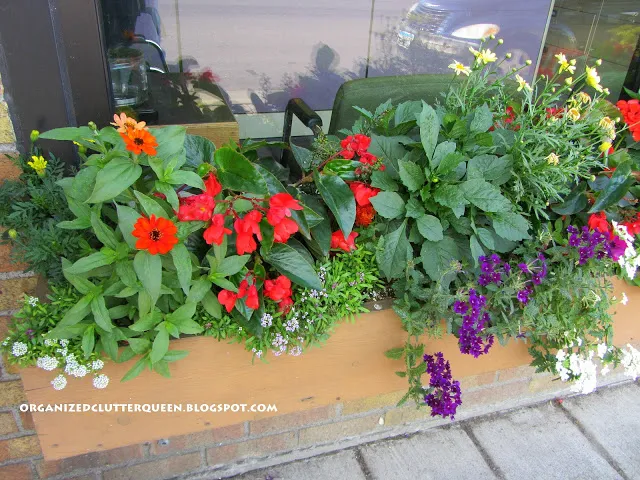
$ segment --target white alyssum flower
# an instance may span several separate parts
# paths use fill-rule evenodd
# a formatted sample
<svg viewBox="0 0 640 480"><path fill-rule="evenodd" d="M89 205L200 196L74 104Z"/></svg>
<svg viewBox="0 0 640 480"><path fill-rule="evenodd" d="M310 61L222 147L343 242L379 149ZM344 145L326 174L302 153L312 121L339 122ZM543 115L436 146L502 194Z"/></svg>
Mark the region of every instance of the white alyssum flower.
<svg viewBox="0 0 640 480"><path fill-rule="evenodd" d="M6 347L8 345L9 341L9 337L7 337L7 339L6 337L2 343L3 344L1 345Z"/></svg>
<svg viewBox="0 0 640 480"><path fill-rule="evenodd" d="M289 350L289 355L294 356L298 356L302 354L302 349L300 346L296 346Z"/></svg>
<svg viewBox="0 0 640 480"><path fill-rule="evenodd" d="M67 380L65 376L61 374L60 374L51 381L52 387L56 390L61 390L65 388L67 384Z"/></svg>
<svg viewBox="0 0 640 480"><path fill-rule="evenodd" d="M596 389L597 383L597 368L594 362L589 357L578 357L579 366L578 368L580 372L579 376L575 379L575 383L572 385L571 390L577 393L587 394L592 392ZM592 350L590 354L594 354Z"/></svg>
<svg viewBox="0 0 640 480"><path fill-rule="evenodd" d="M96 371L100 370L104 367L104 363L102 360L98 359L96 360L94 360L91 364L91 370Z"/></svg>
<svg viewBox="0 0 640 480"><path fill-rule="evenodd" d="M39 368L49 371L51 371L57 368L59 364L59 362L57 358L50 356L45 356L37 359L36 364Z"/></svg>
<svg viewBox="0 0 640 480"><path fill-rule="evenodd" d="M77 366L69 373L72 375L76 377L81 378L85 376L89 373L89 369L84 365L77 364Z"/></svg>
<svg viewBox="0 0 640 480"><path fill-rule="evenodd" d="M37 297L29 296L27 300L27 302L30 306L35 307L39 302L39 301Z"/></svg>
<svg viewBox="0 0 640 480"><path fill-rule="evenodd" d="M44 345L48 347L50 347L57 346L58 344L56 339L49 339L49 338L44 340Z"/></svg>
<svg viewBox="0 0 640 480"><path fill-rule="evenodd" d="M271 327L273 323L273 318L272 314L264 313L261 318L260 322L262 327L265 328Z"/></svg>
<svg viewBox="0 0 640 480"><path fill-rule="evenodd" d="M93 386L98 389L102 389L106 388L109 383L109 378L107 375L103 374L98 374L100 375L95 376L93 380Z"/></svg>
<svg viewBox="0 0 640 480"><path fill-rule="evenodd" d="M640 351L639 351L629 344L627 344L627 350L622 350L622 354L621 363L625 370L625 375L629 376L635 380L640 376Z"/></svg>
<svg viewBox="0 0 640 480"><path fill-rule="evenodd" d="M596 348L597 350L597 354L600 359L604 358L605 355L609 349L606 343L599 343Z"/></svg>
<svg viewBox="0 0 640 480"><path fill-rule="evenodd" d="M615 234L625 241L626 247L624 254L619 257L618 263L625 271L629 279L635 278L637 269L640 268L640 253L636 252L634 245L634 237L630 235L626 226L619 224L615 221L612 221L613 229Z"/></svg>
<svg viewBox="0 0 640 480"><path fill-rule="evenodd" d="M610 369L608 365L607 365L603 367L600 372L602 376L606 376L610 371Z"/></svg>
<svg viewBox="0 0 640 480"><path fill-rule="evenodd" d="M69 344L69 340L67 339L61 339L59 343L63 348L68 346Z"/></svg>
<svg viewBox="0 0 640 480"><path fill-rule="evenodd" d="M626 306L628 303L628 298L625 292L622 292L622 298L620 302L621 304Z"/></svg>
<svg viewBox="0 0 640 480"><path fill-rule="evenodd" d="M28 352L28 348L27 344L23 342L18 341L13 343L12 348L12 353L15 357L19 357L24 355Z"/></svg>

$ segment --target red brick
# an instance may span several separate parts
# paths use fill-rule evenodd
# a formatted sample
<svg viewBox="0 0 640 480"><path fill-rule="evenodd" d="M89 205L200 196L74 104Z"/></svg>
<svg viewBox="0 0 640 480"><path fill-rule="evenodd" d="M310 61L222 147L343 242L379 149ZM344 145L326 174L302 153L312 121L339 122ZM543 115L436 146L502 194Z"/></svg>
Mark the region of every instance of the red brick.
<svg viewBox="0 0 640 480"><path fill-rule="evenodd" d="M151 454L156 455L160 455L193 449L203 446L212 446L219 443L239 439L244 436L244 423L228 426L176 437L169 437L169 445L159 445L158 442L153 442L151 446Z"/></svg>
<svg viewBox="0 0 640 480"><path fill-rule="evenodd" d="M15 421L13 414L10 412L0 413L0 435L5 435L18 432L18 427Z"/></svg>
<svg viewBox="0 0 640 480"><path fill-rule="evenodd" d="M21 172L20 168L5 154L0 154L0 182L5 179L9 179L14 180L18 178ZM18 152L10 154L12 158L18 156Z"/></svg>
<svg viewBox="0 0 640 480"><path fill-rule="evenodd" d="M12 310L18 308L22 303L25 293L30 294L34 294L38 283L38 277L33 276L31 277L20 277L0 281L0 291L3 293L0 296L0 311Z"/></svg>
<svg viewBox="0 0 640 480"><path fill-rule="evenodd" d="M20 412L20 417L23 429L26 430L35 430L35 426L31 412Z"/></svg>
<svg viewBox="0 0 640 480"><path fill-rule="evenodd" d="M332 405L295 413L257 420L250 423L250 435L255 436L284 431L292 430L301 426L307 426L322 421L331 419L335 417L335 406Z"/></svg>
<svg viewBox="0 0 640 480"><path fill-rule="evenodd" d="M36 435L29 435L0 441L0 462L36 456L41 455L40 445Z"/></svg>
<svg viewBox="0 0 640 480"><path fill-rule="evenodd" d="M59 460L48 461L42 460L36 464L36 468L41 478L47 478L62 474L68 474L77 470L113 466L124 463L129 461L143 458L143 451L141 445L135 445L99 452L95 452Z"/></svg>
<svg viewBox="0 0 640 480"><path fill-rule="evenodd" d="M158 480L190 472L201 468L201 459L200 452L196 452L190 454L175 456L160 460L109 470L103 473L103 480Z"/></svg>
<svg viewBox="0 0 640 480"><path fill-rule="evenodd" d="M7 244L2 244L0 247L0 272L7 272L22 271L26 269L27 265L23 263L14 263L11 259L10 255L11 249L11 245ZM5 229L0 229L0 235L2 235Z"/></svg>
<svg viewBox="0 0 640 480"><path fill-rule="evenodd" d="M33 475L29 463L20 463L4 466L0 466L0 479L15 480L31 480L36 478Z"/></svg>
<svg viewBox="0 0 640 480"><path fill-rule="evenodd" d="M21 381L15 380L17 381L10 381L0 382L0 407L11 406L16 405L26 400Z"/></svg>
<svg viewBox="0 0 640 480"><path fill-rule="evenodd" d="M4 340L4 338L6 338L8 334L9 326L11 319L11 317L7 316L0 316L0 340Z"/></svg>
<svg viewBox="0 0 640 480"><path fill-rule="evenodd" d="M207 463L211 466L231 463L241 459L253 457L262 457L272 453L291 450L297 446L296 436L295 432L291 432L250 440L243 442L211 448L207 450Z"/></svg>
<svg viewBox="0 0 640 480"><path fill-rule="evenodd" d="M306 428L300 431L299 436L299 442L301 446L325 443L364 433L372 432L383 427L379 426L380 415L368 415L370 416L361 417L334 423Z"/></svg>

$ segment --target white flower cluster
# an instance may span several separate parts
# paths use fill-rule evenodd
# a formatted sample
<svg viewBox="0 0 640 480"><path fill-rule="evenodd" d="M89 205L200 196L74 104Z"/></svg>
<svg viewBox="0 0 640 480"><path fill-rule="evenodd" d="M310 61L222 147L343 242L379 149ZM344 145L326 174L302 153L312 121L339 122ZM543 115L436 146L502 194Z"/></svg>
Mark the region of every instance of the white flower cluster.
<svg viewBox="0 0 640 480"><path fill-rule="evenodd" d="M296 346L289 350L289 355L294 356L300 356L302 353L302 347L298 346Z"/></svg>
<svg viewBox="0 0 640 480"><path fill-rule="evenodd" d="M103 374L98 374L100 375L95 376L93 380L93 386L98 389L102 389L106 388L109 382L109 379L107 375Z"/></svg>
<svg viewBox="0 0 640 480"><path fill-rule="evenodd" d="M622 351L621 363L625 369L625 375L629 376L635 380L640 376L640 352L629 344L627 344L627 349Z"/></svg>
<svg viewBox="0 0 640 480"><path fill-rule="evenodd" d="M50 347L57 346L58 344L56 339L45 339L44 341L44 345L48 347Z"/></svg>
<svg viewBox="0 0 640 480"><path fill-rule="evenodd" d="M101 370L104 366L104 362L101 360L99 359L92 361L91 368L94 372L95 371Z"/></svg>
<svg viewBox="0 0 640 480"><path fill-rule="evenodd" d="M12 353L15 357L19 357L24 355L28 352L28 348L27 344L23 342L18 341L13 343L12 348Z"/></svg>
<svg viewBox="0 0 640 480"><path fill-rule="evenodd" d="M61 374L60 374L51 381L52 387L56 390L61 390L65 388L67 384L67 380L65 376Z"/></svg>
<svg viewBox="0 0 640 480"><path fill-rule="evenodd" d="M636 252L634 245L634 237L629 234L627 227L612 220L613 230L618 236L626 242L626 248L624 254L619 257L618 263L625 271L629 279L635 278L637 269L640 268L640 253Z"/></svg>
<svg viewBox="0 0 640 480"><path fill-rule="evenodd" d="M254 347L253 349L252 347L252 352L257 356L255 357L261 358L263 354L263 352L262 350L258 350Z"/></svg>
<svg viewBox="0 0 640 480"><path fill-rule="evenodd" d="M274 350L274 355L279 356L287 351L287 347L289 342L289 340L281 335L280 333L276 333L275 337L272 342L272 346L278 350Z"/></svg>
<svg viewBox="0 0 640 480"><path fill-rule="evenodd" d="M59 362L57 358L50 356L45 356L37 359L36 366L47 371L51 371L58 368Z"/></svg>
<svg viewBox="0 0 640 480"><path fill-rule="evenodd" d="M321 282L324 284L325 278L327 272L327 268L323 266L322 265L319 269L318 276Z"/></svg>
<svg viewBox="0 0 640 480"><path fill-rule="evenodd" d="M272 314L264 313L261 318L260 322L262 327L265 328L271 327L273 323L273 318Z"/></svg>
<svg viewBox="0 0 640 480"><path fill-rule="evenodd" d="M572 380L574 383L570 389L574 392L585 394L589 393L595 390L597 383L597 368L593 360L595 353L592 349L586 356L581 356L574 352L568 355L563 348L556 353L556 369L562 381ZM569 344L568 348L571 348L573 344ZM579 345L583 342L579 339Z"/></svg>
<svg viewBox="0 0 640 480"><path fill-rule="evenodd" d="M27 302L30 306L35 307L38 303L39 301L37 297L29 296L27 300Z"/></svg>

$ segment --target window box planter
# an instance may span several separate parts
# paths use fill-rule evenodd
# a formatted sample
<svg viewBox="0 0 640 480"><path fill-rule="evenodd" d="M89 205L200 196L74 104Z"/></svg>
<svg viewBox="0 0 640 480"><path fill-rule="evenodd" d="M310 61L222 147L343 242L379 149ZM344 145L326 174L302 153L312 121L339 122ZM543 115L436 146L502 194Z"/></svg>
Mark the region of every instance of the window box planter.
<svg viewBox="0 0 640 480"><path fill-rule="evenodd" d="M406 380L393 374L402 367L399 361L388 359L381 353L403 343L407 335L391 308L360 315L356 322L340 324L324 347L310 350L300 357L270 357L268 364L260 362L251 363L250 356L240 344L229 344L206 337L191 337L173 341L171 348L190 351L189 356L175 364L170 380L147 371L133 381L125 383L116 382L132 365L108 363L104 371L114 380L106 390L95 390L89 382L77 380L71 387L58 392L50 388L51 373L35 368L21 369L21 374L29 404L154 404L199 405L238 404L275 404L278 412L189 412L157 413L129 412L94 413L34 412L33 416L45 459L52 460L185 434L286 414L311 410L318 407L401 391L406 388ZM476 359L459 353L456 339L450 335L438 340L425 339L430 351L442 351L451 363L454 376L464 382L467 377L528 365L530 360L525 343L511 342L505 347L496 344L490 354ZM630 302L615 307L615 344L638 343L640 339L640 325L637 321L637 309L640 305L640 289L616 281L616 295L626 292Z"/></svg>

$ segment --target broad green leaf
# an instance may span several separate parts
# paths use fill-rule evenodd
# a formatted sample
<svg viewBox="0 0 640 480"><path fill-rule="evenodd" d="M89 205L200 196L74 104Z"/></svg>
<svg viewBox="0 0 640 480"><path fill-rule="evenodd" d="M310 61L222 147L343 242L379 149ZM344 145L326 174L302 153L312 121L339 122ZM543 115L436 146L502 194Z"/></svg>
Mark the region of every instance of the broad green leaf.
<svg viewBox="0 0 640 480"><path fill-rule="evenodd" d="M53 129L42 133L39 135L39 139L43 139L65 141L75 141L83 139L92 139L95 135L93 130L87 126L80 127L65 127Z"/></svg>
<svg viewBox="0 0 640 480"><path fill-rule="evenodd" d="M569 195L565 197L564 202L557 204L551 205L551 210L560 215L573 215L585 209L589 203L586 194L587 182L580 182L572 191Z"/></svg>
<svg viewBox="0 0 640 480"><path fill-rule="evenodd" d="M132 308L128 303L123 305L118 305L114 307L108 309L110 319L115 320L127 317Z"/></svg>
<svg viewBox="0 0 640 480"><path fill-rule="evenodd" d="M211 290L212 283L204 276L194 281L188 294L186 301L196 303L200 302L206 294L208 292Z"/></svg>
<svg viewBox="0 0 640 480"><path fill-rule="evenodd" d="M162 376L166 378L171 378L169 367L167 362L163 359L153 364L153 371L160 374Z"/></svg>
<svg viewBox="0 0 640 480"><path fill-rule="evenodd" d="M85 278L79 275L75 275L68 272L68 268L72 265L70 261L63 257L61 260L63 274L65 278L71 284L81 293L85 295L91 291L95 286L92 282Z"/></svg>
<svg viewBox="0 0 640 480"><path fill-rule="evenodd" d="M409 191L414 192L420 189L424 184L426 180L423 170L420 166L413 162L404 160L399 160L398 163L399 171L399 175L402 182L407 188Z"/></svg>
<svg viewBox="0 0 640 480"><path fill-rule="evenodd" d="M407 221L405 220L397 229L385 235L380 237L376 251L376 258L378 266L388 280L402 277L406 269L408 256L408 252L410 249L410 245L407 239L406 232Z"/></svg>
<svg viewBox="0 0 640 480"><path fill-rule="evenodd" d="M89 325L85 330L83 336L81 344L85 359L88 359L93 352L95 345L95 331L93 326Z"/></svg>
<svg viewBox="0 0 640 480"><path fill-rule="evenodd" d="M132 350L137 354L141 355L147 352L151 346L150 340L143 338L128 338L127 341Z"/></svg>
<svg viewBox="0 0 640 480"><path fill-rule="evenodd" d="M69 230L82 230L87 228L91 226L90 219L86 218L82 219L78 218L70 221L62 221L56 224L57 228Z"/></svg>
<svg viewBox="0 0 640 480"><path fill-rule="evenodd" d="M334 215L337 223L346 238L351 232L355 221L356 209L356 204L354 196L348 185L339 176L319 174L316 170L313 174L316 187L328 207Z"/></svg>
<svg viewBox="0 0 640 480"><path fill-rule="evenodd" d="M467 162L467 179L483 179L496 185L501 185L508 181L511 176L512 161L512 157L509 155L498 157L494 155L483 154L472 158Z"/></svg>
<svg viewBox="0 0 640 480"><path fill-rule="evenodd" d="M473 115L473 118L470 125L470 129L471 133L480 133L487 132L493 125L493 115L486 104L476 108Z"/></svg>
<svg viewBox="0 0 640 480"><path fill-rule="evenodd" d="M210 289L204 296L201 301L201 303L206 312L214 318L218 319L222 317L222 311L221 306L217 298Z"/></svg>
<svg viewBox="0 0 640 480"><path fill-rule="evenodd" d="M114 335L110 333L100 335L100 344L105 353L114 361L117 359L118 349L117 341Z"/></svg>
<svg viewBox="0 0 640 480"><path fill-rule="evenodd" d="M221 274L213 273L208 276L208 279L218 286L222 288L230 291L237 292L237 287L230 281Z"/></svg>
<svg viewBox="0 0 640 480"><path fill-rule="evenodd" d="M438 281L446 273L452 270L452 262L459 260L460 254L455 241L451 237L445 236L442 241L434 242L427 240L423 243L421 250L421 258L425 271L433 281Z"/></svg>
<svg viewBox="0 0 640 480"><path fill-rule="evenodd" d="M178 328L181 334L193 335L198 334L203 332L204 328L195 321L191 319L188 319L178 324Z"/></svg>
<svg viewBox="0 0 640 480"><path fill-rule="evenodd" d="M137 286L137 277L131 261L129 260L122 260L117 262L115 266L118 277L122 282L126 286L134 288Z"/></svg>
<svg viewBox="0 0 640 480"><path fill-rule="evenodd" d="M512 208L512 204L500 193L500 189L492 184L480 179L472 179L460 184L460 189L466 200L480 209L487 212L509 212Z"/></svg>
<svg viewBox="0 0 640 480"><path fill-rule="evenodd" d="M610 180L602 192L598 196L594 204L588 213L594 213L602 211L615 204L627 193L629 189L635 182L635 177L631 173L631 162L625 162L617 166L617 167Z"/></svg>
<svg viewBox="0 0 640 480"><path fill-rule="evenodd" d="M391 176L385 171L381 171L377 170L371 174L371 186L378 188L384 191L398 191L399 186Z"/></svg>
<svg viewBox="0 0 640 480"><path fill-rule="evenodd" d="M485 228L477 228L477 236L482 243L491 251L495 250L495 244L494 235L496 235Z"/></svg>
<svg viewBox="0 0 640 480"><path fill-rule="evenodd" d="M428 159L432 160L437 143L440 127L440 122L437 114L431 106L424 102L423 103L423 108L418 119L418 125L420 129L420 138Z"/></svg>
<svg viewBox="0 0 640 480"><path fill-rule="evenodd" d="M185 295L188 295L191 283L192 269L192 263L190 254L186 246L182 243L177 243L170 252L177 274L180 285Z"/></svg>
<svg viewBox="0 0 640 480"><path fill-rule="evenodd" d="M406 217L411 218L418 218L422 217L425 213L425 209L422 202L416 197L410 197L406 204Z"/></svg>
<svg viewBox="0 0 640 480"><path fill-rule="evenodd" d="M108 309L106 307L104 296L100 295L92 299L91 304L91 309L94 319L94 320L99 327L108 332L111 332L113 328L113 324L112 324Z"/></svg>
<svg viewBox="0 0 640 480"><path fill-rule="evenodd" d="M177 361L184 358L188 355L189 351L173 350L169 350L162 359L167 362L172 362Z"/></svg>
<svg viewBox="0 0 640 480"><path fill-rule="evenodd" d="M395 192L380 192L375 196L370 198L371 203L378 214L385 218L390 219L398 218L404 216L405 212L405 202L399 194Z"/></svg>
<svg viewBox="0 0 640 480"><path fill-rule="evenodd" d="M158 255L152 255L145 250L141 250L134 256L133 266L138 278L151 298L152 304L155 304L160 294L162 279L162 266L161 257Z"/></svg>
<svg viewBox="0 0 640 480"><path fill-rule="evenodd" d="M159 181L165 181L165 171L163 163L163 160L157 157L153 157L148 159L149 167L151 167Z"/></svg>
<svg viewBox="0 0 640 480"><path fill-rule="evenodd" d="M104 245L114 250L118 247L118 242L113 231L101 220L95 212L91 212L91 223L94 233L100 242Z"/></svg>
<svg viewBox="0 0 640 480"><path fill-rule="evenodd" d="M179 125L170 125L152 129L152 133L156 138L158 144L156 157L163 159L166 169L171 164L171 170L175 170L181 167L186 161L185 145L186 133L186 128Z"/></svg>
<svg viewBox="0 0 640 480"><path fill-rule="evenodd" d="M115 252L111 251L99 251L78 260L65 271L70 274L75 275L88 272L96 268L112 264L115 260Z"/></svg>
<svg viewBox="0 0 640 480"><path fill-rule="evenodd" d="M296 145L290 142L290 147L294 157L296 161L304 172L308 171L312 164L313 159L313 155L311 151L305 148Z"/></svg>
<svg viewBox="0 0 640 480"><path fill-rule="evenodd" d="M125 374L121 380L121 382L125 382L133 379L137 377L145 368L148 361L146 356L137 361L129 371Z"/></svg>
<svg viewBox="0 0 640 480"><path fill-rule="evenodd" d="M471 235L470 240L470 248L472 257L474 262L474 266L477 268L479 264L478 261L479 257L484 255L485 253L476 236L477 235Z"/></svg>
<svg viewBox="0 0 640 480"><path fill-rule="evenodd" d="M104 168L97 173L95 185L92 194L86 201L89 203L98 203L107 201L113 199L133 184L139 178L142 173L142 168L127 157L117 157L109 162Z"/></svg>
<svg viewBox="0 0 640 480"><path fill-rule="evenodd" d="M398 167L398 159L403 158L406 153L406 149L401 142L411 142L412 138L405 136L394 136L390 137L372 134L371 138L372 140L369 148L369 152L382 160L388 174L395 179L399 178Z"/></svg>
<svg viewBox="0 0 640 480"><path fill-rule="evenodd" d="M240 256L234 255L225 258L220 263L216 269L216 273L220 274L227 277L234 275L242 270L251 257L251 255L244 255Z"/></svg>
<svg viewBox="0 0 640 480"><path fill-rule="evenodd" d="M196 304L193 302L187 302L178 308L174 311L166 315L166 320L171 323L175 325L180 326L184 321L191 320L196 310Z"/></svg>
<svg viewBox="0 0 640 480"><path fill-rule="evenodd" d="M158 218L162 217L165 218L169 218L169 214L160 205L156 200L136 190L134 194L140 203L145 213L149 218L152 215L154 215Z"/></svg>
<svg viewBox="0 0 640 480"><path fill-rule="evenodd" d="M443 233L443 229L439 219L431 215L425 215L419 218L418 218L416 222L418 230L422 236L428 240L435 242L442 240L444 238Z"/></svg>
<svg viewBox="0 0 640 480"><path fill-rule="evenodd" d="M231 190L262 195L266 195L268 191L265 181L256 168L257 167L241 154L229 147L223 147L216 150L214 154L215 161L218 166L217 175L218 179L223 186Z"/></svg>
<svg viewBox="0 0 640 480"><path fill-rule="evenodd" d="M276 243L272 248L268 254L264 256L265 261L269 263L281 273L288 277L292 281L304 287L318 290L322 290L322 285L314 269L302 255L293 248L286 244Z"/></svg>
<svg viewBox="0 0 640 480"><path fill-rule="evenodd" d="M193 168L197 168L200 164L204 163L213 164L213 157L215 149L215 145L209 140L200 136L186 134L184 144L187 165Z"/></svg>
<svg viewBox="0 0 640 480"><path fill-rule="evenodd" d="M153 364L159 361L164 357L168 350L169 344L169 334L164 324L159 324L158 331L154 340L152 348L150 355L150 359Z"/></svg>
<svg viewBox="0 0 640 480"><path fill-rule="evenodd" d="M187 185L204 191L205 187L204 182L200 176L194 172L182 170L172 172L167 180L169 184L176 185Z"/></svg>
<svg viewBox="0 0 640 480"><path fill-rule="evenodd" d="M157 309L154 312L141 315L139 319L133 324L128 327L132 330L139 332L144 332L148 331L152 329L161 321L162 317L161 313Z"/></svg>
<svg viewBox="0 0 640 480"><path fill-rule="evenodd" d="M416 116L419 115L422 110L422 101L406 101L398 105L395 111L394 117L394 121L396 126L403 124L403 123L416 122Z"/></svg>
<svg viewBox="0 0 640 480"><path fill-rule="evenodd" d="M437 186L434 193L434 200L441 205L454 209L467 205L469 202L464 197L461 189L458 185L448 184L442 184Z"/></svg>
<svg viewBox="0 0 640 480"><path fill-rule="evenodd" d="M311 227L311 233L313 238L317 243L323 256L327 256L329 253L332 233L331 228L331 224L329 215L323 203L315 196L307 195L303 195L303 202L310 207L316 212L324 218L319 224Z"/></svg>
<svg viewBox="0 0 640 480"><path fill-rule="evenodd" d="M432 158L429 163L431 170L435 170L440 164L446 156L455 152L456 150L456 143L452 141L446 141L437 145Z"/></svg>
<svg viewBox="0 0 640 480"><path fill-rule="evenodd" d="M465 158L460 152L454 152L446 155L438 165L436 169L436 174L439 176L443 176L448 174L454 171Z"/></svg>
<svg viewBox="0 0 640 480"><path fill-rule="evenodd" d="M495 214L492 218L493 227L497 235L507 240L518 241L531 238L528 231L530 227L529 223L522 215L509 212Z"/></svg>
<svg viewBox="0 0 640 480"><path fill-rule="evenodd" d="M167 183L156 181L155 184L155 189L166 196L166 200L174 211L179 211L179 199L174 187L173 187Z"/></svg>
<svg viewBox="0 0 640 480"><path fill-rule="evenodd" d="M141 216L141 214L135 210L127 206L116 204L118 219L118 226L122 234L124 239L130 248L134 248L138 239L132 235L134 229L134 225Z"/></svg>

